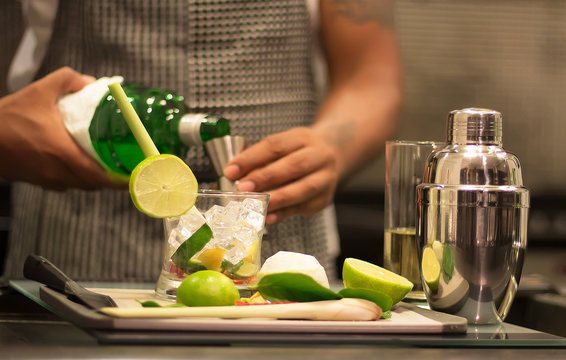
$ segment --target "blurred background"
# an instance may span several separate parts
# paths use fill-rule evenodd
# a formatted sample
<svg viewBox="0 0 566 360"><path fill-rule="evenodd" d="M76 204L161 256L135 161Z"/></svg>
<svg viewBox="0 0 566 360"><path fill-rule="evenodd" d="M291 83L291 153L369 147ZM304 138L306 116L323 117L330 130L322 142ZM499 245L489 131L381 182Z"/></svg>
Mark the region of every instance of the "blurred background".
<svg viewBox="0 0 566 360"><path fill-rule="evenodd" d="M402 122L396 138L411 140L445 140L446 117L449 111L469 107L494 108L503 114L503 144L505 149L516 154L522 162L525 185L531 190L531 206L526 260L520 290L508 320L537 329L566 336L566 325L555 320L566 318L566 300L566 279L566 160L566 120L562 118L566 110L566 2L561 0L480 0L470 1L432 0L396 0L396 27L399 35L405 80ZM340 268L345 257L357 257L381 265L383 261L383 214L384 160L383 155L340 187L335 199L341 250L336 262ZM9 184L0 181L0 270L2 266L9 228ZM16 0L0 3L0 42L2 50L12 53L17 45L8 41L1 35L24 28L3 28L2 16L12 12L7 8L20 5ZM0 63L0 95L5 93L5 72L9 63Z"/></svg>

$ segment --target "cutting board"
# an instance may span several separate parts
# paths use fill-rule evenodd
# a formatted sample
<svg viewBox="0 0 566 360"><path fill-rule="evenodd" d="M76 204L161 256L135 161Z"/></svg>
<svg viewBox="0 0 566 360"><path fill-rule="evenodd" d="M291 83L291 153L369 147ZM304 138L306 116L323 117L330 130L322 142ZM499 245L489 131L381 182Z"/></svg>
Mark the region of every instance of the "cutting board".
<svg viewBox="0 0 566 360"><path fill-rule="evenodd" d="M391 319L382 319L370 321L328 321L306 320L290 320L255 318L225 319L212 317L202 318L187 317L183 318L118 318L89 309L68 299L63 295L43 285L40 289L40 298L56 312L78 326L86 329L128 331L195 331L212 333L216 332L221 333L231 332L240 334L247 333L270 333L355 334L428 334L466 333L467 327L467 321L463 318L420 308L412 304L400 303L392 312ZM165 304L169 303L155 296L153 290L91 288L91 290L112 296L119 308L136 308L143 309L137 300L153 300Z"/></svg>

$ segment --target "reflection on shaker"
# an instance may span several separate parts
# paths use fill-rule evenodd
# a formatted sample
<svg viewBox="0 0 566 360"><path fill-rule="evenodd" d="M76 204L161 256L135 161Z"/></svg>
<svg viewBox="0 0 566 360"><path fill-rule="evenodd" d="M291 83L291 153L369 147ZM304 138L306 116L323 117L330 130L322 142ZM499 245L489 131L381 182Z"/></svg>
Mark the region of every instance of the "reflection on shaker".
<svg viewBox="0 0 566 360"><path fill-rule="evenodd" d="M469 284L460 274L455 268L450 278L443 272L439 279L439 285L436 293L430 294L428 298L429 304L434 309L455 314L458 313L464 304L469 293Z"/></svg>

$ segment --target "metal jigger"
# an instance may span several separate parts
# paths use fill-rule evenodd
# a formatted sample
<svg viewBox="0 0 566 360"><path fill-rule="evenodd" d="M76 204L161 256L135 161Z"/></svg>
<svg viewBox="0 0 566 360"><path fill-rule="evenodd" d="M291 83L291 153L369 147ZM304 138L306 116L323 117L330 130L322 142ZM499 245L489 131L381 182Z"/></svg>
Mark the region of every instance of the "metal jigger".
<svg viewBox="0 0 566 360"><path fill-rule="evenodd" d="M223 170L226 164L237 154L244 150L247 145L247 141L245 137L239 136L228 135L223 137L211 139L205 143L205 148L208 155L218 176L219 189L225 191L235 191L236 189L235 182L232 181L223 176Z"/></svg>

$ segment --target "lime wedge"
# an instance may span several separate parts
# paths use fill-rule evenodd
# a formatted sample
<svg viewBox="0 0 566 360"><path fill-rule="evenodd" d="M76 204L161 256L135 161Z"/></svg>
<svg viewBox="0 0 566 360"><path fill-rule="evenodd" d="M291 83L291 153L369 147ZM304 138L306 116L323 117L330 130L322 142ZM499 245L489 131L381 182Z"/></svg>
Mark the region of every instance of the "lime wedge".
<svg viewBox="0 0 566 360"><path fill-rule="evenodd" d="M148 157L137 165L131 175L129 186L130 194L133 202L137 209L150 216L159 218L180 216L189 210L194 204L196 199L198 188L198 184L196 179L190 168L186 165L184 161L174 155L165 154Z"/></svg>
<svg viewBox="0 0 566 360"><path fill-rule="evenodd" d="M222 248L213 248L209 249L203 250L197 258L204 267L209 270L221 271L221 266L226 250Z"/></svg>
<svg viewBox="0 0 566 360"><path fill-rule="evenodd" d="M247 278L252 276L256 274L259 270L257 265L253 263L249 262L243 262L243 263L234 273L235 276L242 278Z"/></svg>
<svg viewBox="0 0 566 360"><path fill-rule="evenodd" d="M365 261L353 258L347 258L344 262L342 274L343 281L346 288L363 288L377 290L391 297L393 305L403 299L406 295L413 287L413 283L401 276L395 273L378 266Z"/></svg>
<svg viewBox="0 0 566 360"><path fill-rule="evenodd" d="M389 311L392 306L392 301L391 297L381 292L372 289L358 288L344 288L337 293L346 298L360 298L365 299L371 301L375 303L384 311Z"/></svg>
<svg viewBox="0 0 566 360"><path fill-rule="evenodd" d="M258 254L259 248L260 240L256 240L251 244L246 247L247 253L248 255L243 259L245 262L254 263L256 262L256 258Z"/></svg>
<svg viewBox="0 0 566 360"><path fill-rule="evenodd" d="M423 251L422 266L422 276L424 281L432 292L435 293L438 291L438 288L441 270L440 265L434 250L430 247L426 247Z"/></svg>

